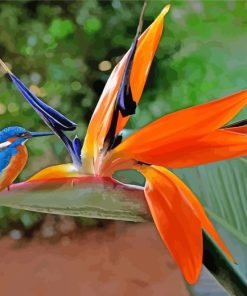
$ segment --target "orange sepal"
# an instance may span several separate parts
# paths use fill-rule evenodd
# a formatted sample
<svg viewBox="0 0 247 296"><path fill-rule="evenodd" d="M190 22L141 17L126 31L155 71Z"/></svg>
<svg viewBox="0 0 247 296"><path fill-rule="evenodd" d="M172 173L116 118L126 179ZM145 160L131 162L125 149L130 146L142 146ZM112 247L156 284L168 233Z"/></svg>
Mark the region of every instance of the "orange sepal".
<svg viewBox="0 0 247 296"><path fill-rule="evenodd" d="M82 154L87 158L91 158L98 153L98 149L101 148L111 122L113 110L115 103L116 96L118 91L129 52L128 51L112 72L108 80L89 124L82 151ZM147 77L149 70L161 36L163 28L163 20L171 5L167 5L155 20L140 37L138 43L137 48L133 62L130 79L130 83L133 96L136 103L139 102ZM120 115L117 127L117 132L119 132L125 125L129 117L124 118Z"/></svg>
<svg viewBox="0 0 247 296"><path fill-rule="evenodd" d="M170 9L170 5L166 5L159 15L146 31L140 36L136 53L134 59L130 77L130 82L133 98L136 103L140 102L141 97L148 75L151 65L153 59L159 43L163 30L164 18ZM116 134L118 134L125 126L130 116L124 117L120 114L117 125Z"/></svg>
<svg viewBox="0 0 247 296"><path fill-rule="evenodd" d="M49 167L46 168L40 171L31 177L27 182L32 181L46 180L53 179L57 179L73 177L79 177L81 176L75 168L73 164L60 164L62 165L57 165Z"/></svg>
<svg viewBox="0 0 247 296"><path fill-rule="evenodd" d="M159 161L163 156L156 154L155 156L149 155L150 160L152 159L154 163L158 162L167 167L173 168L177 168L193 166L205 164L229 159L247 155L247 138L246 134L237 133L224 129L220 129L222 130L217 130L200 139L193 141L185 147L182 144L179 148L177 147L167 155L163 161Z"/></svg>
<svg viewBox="0 0 247 296"><path fill-rule="evenodd" d="M167 145L166 147L158 149L150 149L149 153L141 153L135 154L133 151L133 158L143 162L173 168L180 168L206 164L213 162L225 160L242 156L247 155L247 138L246 134L237 133L224 129L220 129L210 133L204 137L187 142L185 141L175 145Z"/></svg>
<svg viewBox="0 0 247 296"><path fill-rule="evenodd" d="M153 219L162 239L178 265L188 283L195 284L199 276L201 270L202 264L203 244L201 223L197 216L197 215L192 206L188 202L187 197L184 192L172 178L166 169L154 166L150 167L146 166L142 166L138 168L142 174L146 177L145 194Z"/></svg>
<svg viewBox="0 0 247 296"><path fill-rule="evenodd" d="M113 153L116 157L134 159L147 163L172 167L181 167L206 163L225 159L242 155L246 153L244 146L247 148L247 138L237 133L228 132L227 129L217 130L236 115L247 103L247 90L238 93L225 98L175 112L159 119L141 129L130 136L114 149ZM226 142L217 141L217 136ZM204 155L199 155L201 148L203 151ZM207 152L206 148L213 148Z"/></svg>
<svg viewBox="0 0 247 296"><path fill-rule="evenodd" d="M213 225L207 216L202 206L196 196L184 182L174 174L168 170L164 169L160 170L165 171L167 178L168 178L176 185L193 208L201 222L202 226L215 241L231 261L234 262L234 259L232 255L220 237L218 233Z"/></svg>

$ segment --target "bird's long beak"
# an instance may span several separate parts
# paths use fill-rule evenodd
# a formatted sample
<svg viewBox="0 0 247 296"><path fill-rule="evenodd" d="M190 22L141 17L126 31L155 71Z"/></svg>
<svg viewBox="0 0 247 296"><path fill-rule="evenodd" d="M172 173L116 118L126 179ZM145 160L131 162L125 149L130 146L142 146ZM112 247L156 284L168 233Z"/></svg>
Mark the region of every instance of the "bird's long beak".
<svg viewBox="0 0 247 296"><path fill-rule="evenodd" d="M30 132L29 137L30 138L37 137L50 136L55 134L51 132Z"/></svg>

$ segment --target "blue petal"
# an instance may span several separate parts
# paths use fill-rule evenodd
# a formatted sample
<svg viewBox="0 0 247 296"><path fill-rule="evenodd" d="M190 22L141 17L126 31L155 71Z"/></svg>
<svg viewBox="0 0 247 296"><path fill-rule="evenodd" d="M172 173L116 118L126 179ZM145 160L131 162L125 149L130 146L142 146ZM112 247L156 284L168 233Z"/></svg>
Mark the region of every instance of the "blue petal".
<svg viewBox="0 0 247 296"><path fill-rule="evenodd" d="M76 148L74 144L74 141L72 141L67 137L63 131L59 130L54 130L54 131L62 140L67 148L68 151L72 159L73 163L76 167L80 168L82 164L81 159L81 149L79 152ZM79 142L81 141L77 138L78 139L77 142ZM80 144L81 148L82 146L82 144ZM76 147L80 146L77 144L78 146Z"/></svg>
<svg viewBox="0 0 247 296"><path fill-rule="evenodd" d="M57 134L64 143L71 156L73 162L77 167L81 167L81 160L79 148L82 146L79 139L77 138L72 141L67 137L63 131L70 131L75 130L77 125L73 122L51 107L43 102L30 91L13 73L9 73L9 75L15 85L22 94L27 101L34 109L39 115L46 124L50 127L53 132Z"/></svg>
<svg viewBox="0 0 247 296"><path fill-rule="evenodd" d="M143 6L138 25L136 34L131 46L127 61L125 67L121 81L118 93L117 94L115 106L112 116L112 118L110 126L104 141L104 150L109 150L114 148L120 143L122 138L121 135L115 135L118 121L119 113L124 117L129 116L135 113L136 107L136 103L133 98L130 82L130 78L133 62L137 47L139 37L141 33L143 24L143 18L145 9L147 4L146 5L146 1Z"/></svg>
<svg viewBox="0 0 247 296"><path fill-rule="evenodd" d="M27 101L31 104L36 111L36 112L40 114L42 118L45 122L50 124L54 127L60 128L60 129L65 131L68 130L68 131L75 130L77 124L68 119L60 113L48 105L43 102L30 91L14 74L10 73L9 75L16 86L23 95Z"/></svg>
<svg viewBox="0 0 247 296"><path fill-rule="evenodd" d="M106 150L112 149L122 141L116 135L115 137L116 128L118 120L119 112L121 112L122 116L125 117L134 114L136 109L136 103L133 99L132 94L130 83L130 78L131 70L137 46L139 34L137 33L132 43L130 51L126 65L124 71L120 86L117 96L115 106L112 117L111 123L104 142L104 146Z"/></svg>
<svg viewBox="0 0 247 296"><path fill-rule="evenodd" d="M130 83L130 78L131 70L135 53L137 48L138 36L136 36L131 46L130 52L128 58L123 75L117 97L116 102L116 112L118 109L121 113L123 117L125 117L134 114L136 109L136 103L133 99Z"/></svg>
<svg viewBox="0 0 247 296"><path fill-rule="evenodd" d="M81 162L81 156L82 144L79 138L76 136L73 141L73 148L74 152L80 160Z"/></svg>

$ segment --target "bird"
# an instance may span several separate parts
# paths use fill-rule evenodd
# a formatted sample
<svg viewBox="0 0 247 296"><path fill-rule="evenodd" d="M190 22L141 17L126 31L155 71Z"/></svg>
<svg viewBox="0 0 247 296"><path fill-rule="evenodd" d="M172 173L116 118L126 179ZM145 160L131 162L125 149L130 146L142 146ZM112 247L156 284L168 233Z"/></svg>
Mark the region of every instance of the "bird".
<svg viewBox="0 0 247 296"><path fill-rule="evenodd" d="M18 126L10 126L12 127L7 127L0 131L0 191L1 191L9 187L23 170L27 161L28 157L28 153L25 144L26 141L31 138L38 137L54 135L54 133L50 132L31 132L22 127Z"/></svg>

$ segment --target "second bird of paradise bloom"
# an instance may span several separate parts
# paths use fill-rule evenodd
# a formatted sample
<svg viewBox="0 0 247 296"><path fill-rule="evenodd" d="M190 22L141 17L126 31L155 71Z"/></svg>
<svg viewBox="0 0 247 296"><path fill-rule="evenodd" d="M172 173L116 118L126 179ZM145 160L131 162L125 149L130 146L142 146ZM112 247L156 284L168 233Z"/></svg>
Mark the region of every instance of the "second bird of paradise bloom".
<svg viewBox="0 0 247 296"><path fill-rule="evenodd" d="M247 104L247 90L216 100L172 113L162 117L123 139L121 133L131 115L135 113L136 107L141 97L152 61L162 34L164 18L170 8L168 4L150 26L141 34L142 16L139 24L136 35L129 50L112 71L91 119L83 144L77 137L71 141L63 131L73 130L75 124L37 98L13 73L6 69L10 77L18 89L51 129L63 140L71 156L73 163L49 167L34 175L28 182L54 180L60 178L69 179L75 177L82 178L86 176L105 177L111 177L114 172L124 169L137 169L146 179L144 192L155 224L164 243L175 260L187 282L191 284L196 283L202 266L203 244L202 230L206 231L214 240L233 263L234 259L207 216L203 208L195 195L180 179L166 168L180 168L209 163L241 156L247 154L246 121L225 125Z"/></svg>

